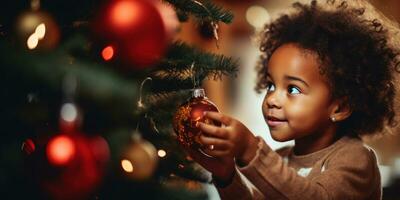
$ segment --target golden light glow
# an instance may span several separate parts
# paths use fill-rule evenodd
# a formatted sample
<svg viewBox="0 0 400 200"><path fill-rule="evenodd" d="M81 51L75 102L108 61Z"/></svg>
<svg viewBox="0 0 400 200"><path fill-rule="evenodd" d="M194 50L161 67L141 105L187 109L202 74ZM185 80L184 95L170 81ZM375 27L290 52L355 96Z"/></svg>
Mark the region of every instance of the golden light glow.
<svg viewBox="0 0 400 200"><path fill-rule="evenodd" d="M27 41L27 46L30 50L34 49L38 46L39 40L43 39L45 35L46 31L46 27L44 23L41 23L36 27L35 32L30 35Z"/></svg>
<svg viewBox="0 0 400 200"><path fill-rule="evenodd" d="M263 27L265 23L271 22L270 21L270 16L268 12L264 7L260 6L252 6L248 8L246 12L246 19L250 25L252 25L254 28L259 29Z"/></svg>
<svg viewBox="0 0 400 200"><path fill-rule="evenodd" d="M34 33L28 38L27 43L27 47L31 50L36 48L38 44L39 40L39 39L35 33Z"/></svg>
<svg viewBox="0 0 400 200"><path fill-rule="evenodd" d="M42 23L38 25L35 30L35 34L36 34L39 40L43 39L45 35L46 31L46 27L44 23Z"/></svg>
<svg viewBox="0 0 400 200"><path fill-rule="evenodd" d="M158 150L158 156L161 157L165 157L166 155L166 151L162 149Z"/></svg>
<svg viewBox="0 0 400 200"><path fill-rule="evenodd" d="M132 163L128 160L125 159L121 161L121 165L124 171L129 172L127 173L132 173L133 171L133 167Z"/></svg>

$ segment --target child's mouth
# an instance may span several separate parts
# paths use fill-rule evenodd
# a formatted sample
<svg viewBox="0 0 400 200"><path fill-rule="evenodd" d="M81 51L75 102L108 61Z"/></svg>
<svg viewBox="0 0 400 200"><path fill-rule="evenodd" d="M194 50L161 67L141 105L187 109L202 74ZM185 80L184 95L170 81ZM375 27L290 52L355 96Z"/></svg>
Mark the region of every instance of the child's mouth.
<svg viewBox="0 0 400 200"><path fill-rule="evenodd" d="M275 127L283 124L287 122L287 120L277 118L272 116L268 116L267 119L267 123L269 127Z"/></svg>

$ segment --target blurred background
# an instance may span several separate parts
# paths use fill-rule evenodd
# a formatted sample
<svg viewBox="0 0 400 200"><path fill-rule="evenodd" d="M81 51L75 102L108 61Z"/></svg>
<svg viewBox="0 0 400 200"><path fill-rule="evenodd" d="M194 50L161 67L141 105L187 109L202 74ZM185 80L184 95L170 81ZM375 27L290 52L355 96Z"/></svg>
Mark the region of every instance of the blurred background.
<svg viewBox="0 0 400 200"><path fill-rule="evenodd" d="M256 78L255 65L259 55L257 44L253 40L255 33L274 17L279 16L280 12L288 8L296 1L291 0L216 0L234 13L235 18L232 24L227 26L222 25L220 30L221 42L219 50L215 46L212 34L207 33L207 27L199 27L192 23L186 24L182 28L186 30L184 35L179 35L185 40L195 44L205 49L236 57L240 59L240 69L237 78L226 78L222 81L206 81L205 86L206 90L210 98L215 102L222 112L229 114L243 122L254 133L263 137L272 148L275 149L291 143L280 143L273 140L269 135L269 131L262 115L261 106L265 93L257 94L254 90ZM400 189L400 134L394 134L366 141L369 146L373 147L378 156L384 193L384 199L400 199L400 195L396 192ZM400 1L396 0L372 0L371 3L387 16L399 22L400 18ZM219 199L214 188L210 188L213 199ZM300 2L308 2L304 0Z"/></svg>

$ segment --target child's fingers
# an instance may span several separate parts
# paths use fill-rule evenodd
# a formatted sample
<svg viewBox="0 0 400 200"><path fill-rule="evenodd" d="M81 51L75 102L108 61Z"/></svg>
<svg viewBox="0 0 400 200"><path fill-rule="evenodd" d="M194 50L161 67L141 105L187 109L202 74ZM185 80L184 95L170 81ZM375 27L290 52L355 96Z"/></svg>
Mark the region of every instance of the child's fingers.
<svg viewBox="0 0 400 200"><path fill-rule="evenodd" d="M201 144L205 146L205 148L207 148L211 150L228 150L232 147L229 144L229 142L225 140L213 137L209 137L202 135L201 135L199 139Z"/></svg>
<svg viewBox="0 0 400 200"><path fill-rule="evenodd" d="M207 124L200 122L199 121L198 126L202 132L203 132L207 135L212 136L217 138L221 138L225 139L228 138L228 133L225 129L225 128L215 126Z"/></svg>
<svg viewBox="0 0 400 200"><path fill-rule="evenodd" d="M214 150L208 149L203 149L202 151L208 155L213 157L215 158L220 157L224 157L232 155L230 153L230 151L226 150L218 150L212 149Z"/></svg>
<svg viewBox="0 0 400 200"><path fill-rule="evenodd" d="M218 121L227 126L230 125L230 124L232 120L231 118L221 113L217 112L214 112L209 111L205 112L205 117L207 117L214 120Z"/></svg>
<svg viewBox="0 0 400 200"><path fill-rule="evenodd" d="M214 158L209 158L211 157L206 156L199 151L200 150L195 149L185 148L185 152L186 150L190 156L191 157L197 162L201 164L202 166L206 166L213 162L215 162Z"/></svg>

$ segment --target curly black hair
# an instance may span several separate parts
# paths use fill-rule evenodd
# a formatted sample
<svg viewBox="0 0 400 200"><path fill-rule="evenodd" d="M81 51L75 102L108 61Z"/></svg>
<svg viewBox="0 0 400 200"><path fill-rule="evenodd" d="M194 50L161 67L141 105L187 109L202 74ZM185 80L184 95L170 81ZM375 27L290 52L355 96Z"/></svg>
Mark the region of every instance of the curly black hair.
<svg viewBox="0 0 400 200"><path fill-rule="evenodd" d="M281 16L272 22L266 25L261 37L260 50L263 52L257 66L258 76L256 91L259 92L267 86L267 78L268 60L276 49L283 44L293 43L306 51L310 51L317 54L320 64L320 73L326 77L329 83L333 98L345 97L352 111L351 116L339 124L339 134L355 136L370 135L380 132L387 125L392 126L396 125L394 104L396 91L394 83L394 73L399 71L398 50L388 44L390 34L384 25L376 18L367 20L364 16L366 8L350 8L346 1L342 1L332 10L323 9L315 0L309 4L293 3L296 12ZM326 4L339 3L332 0L327 0Z"/></svg>

